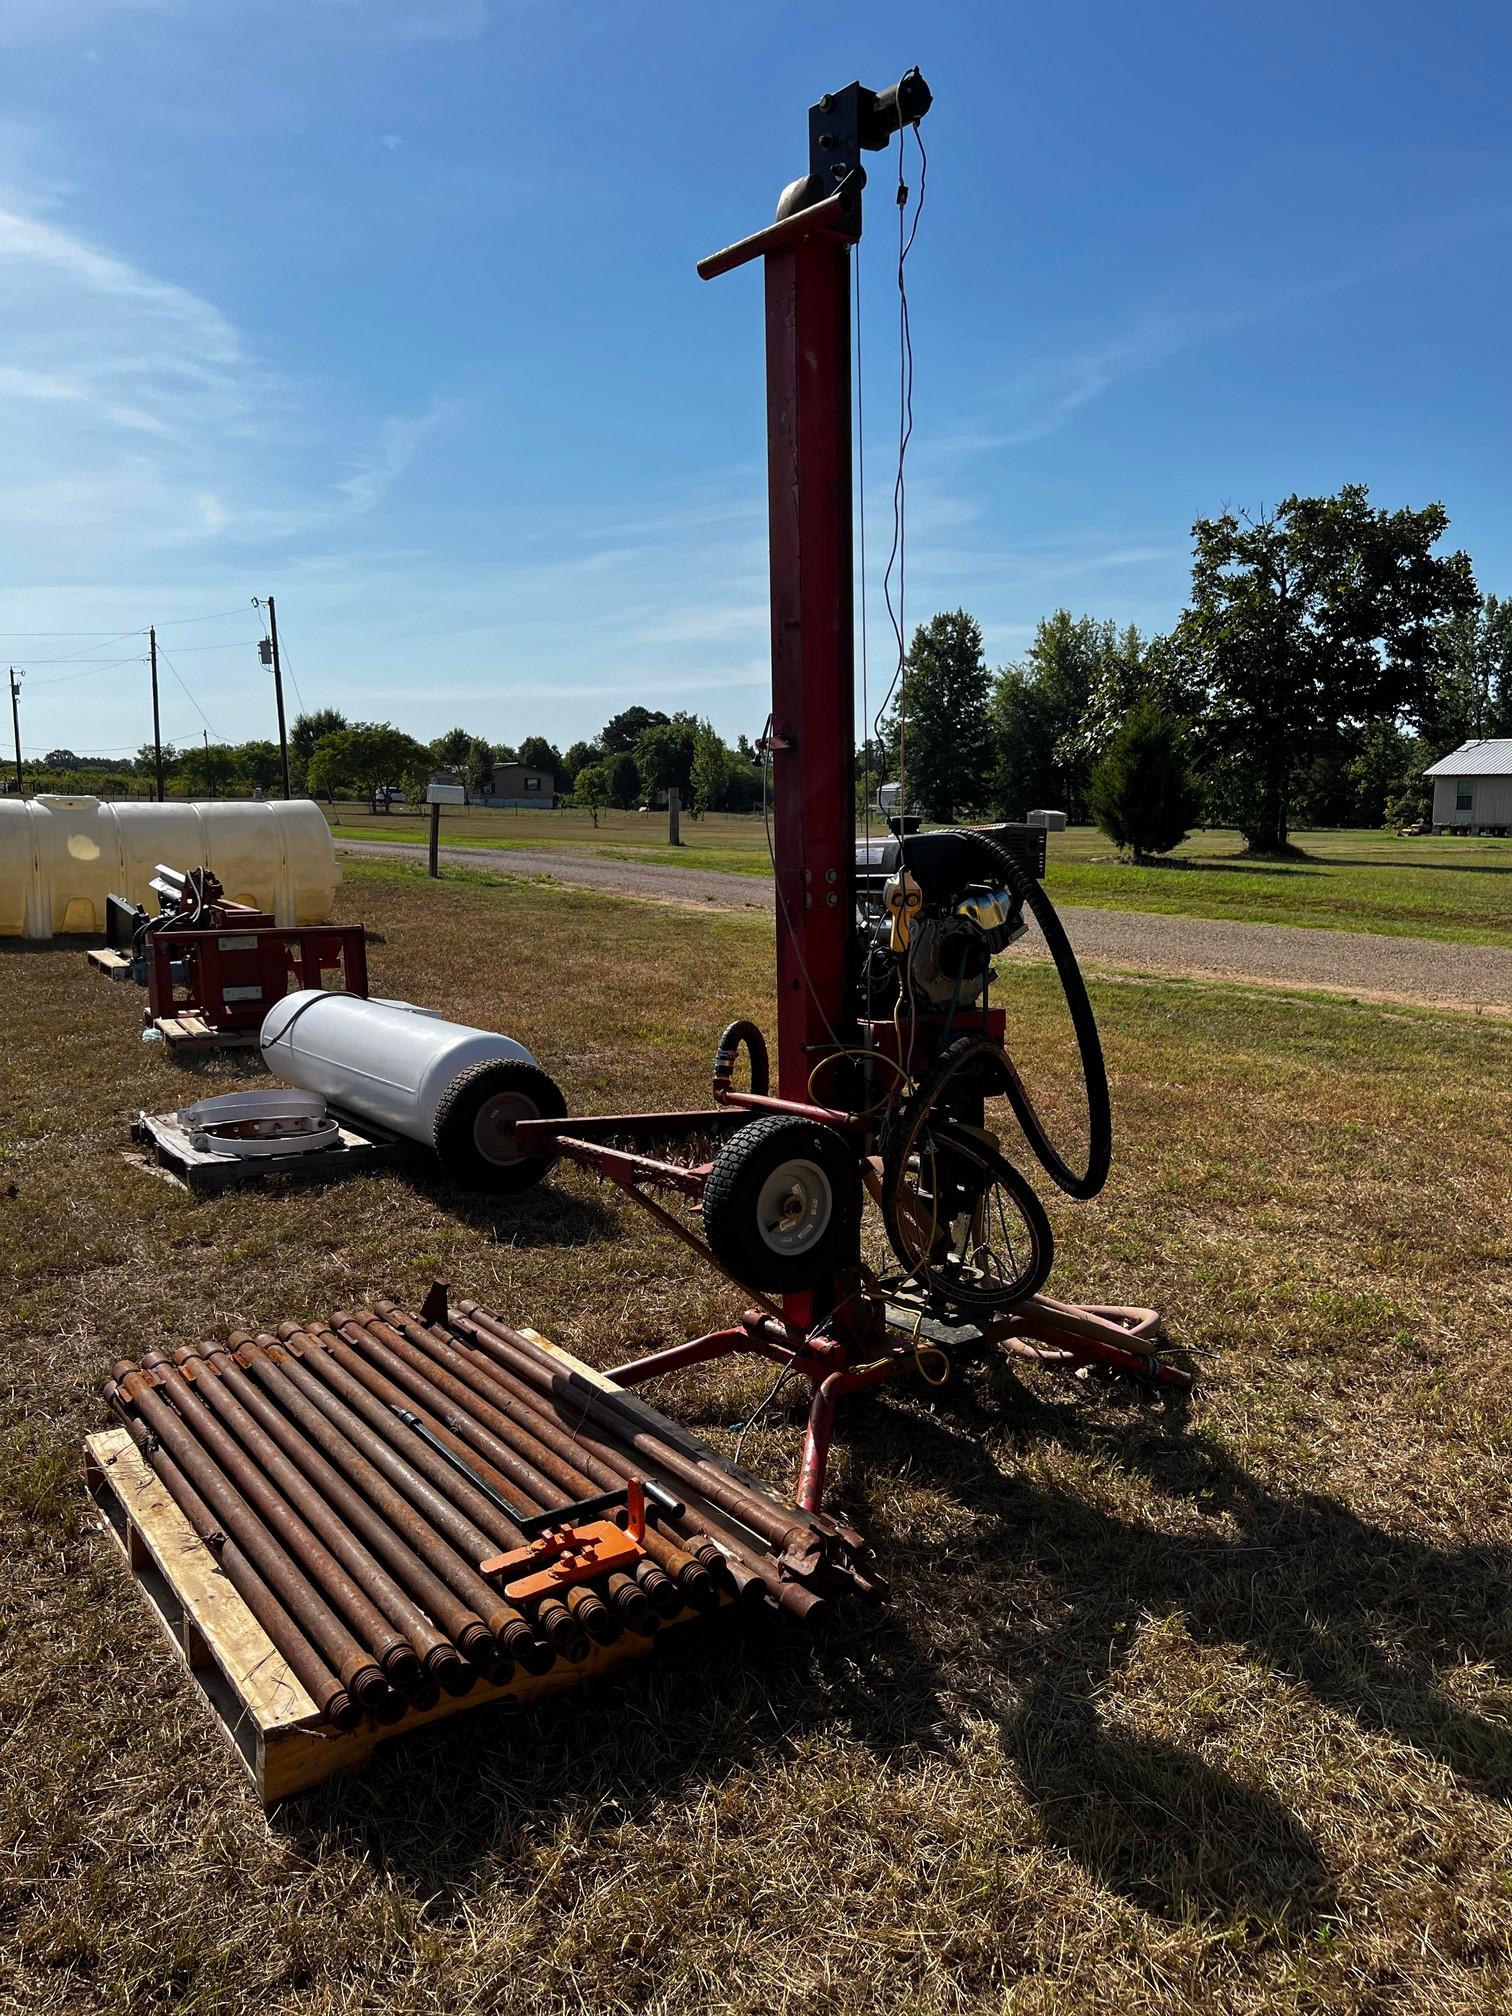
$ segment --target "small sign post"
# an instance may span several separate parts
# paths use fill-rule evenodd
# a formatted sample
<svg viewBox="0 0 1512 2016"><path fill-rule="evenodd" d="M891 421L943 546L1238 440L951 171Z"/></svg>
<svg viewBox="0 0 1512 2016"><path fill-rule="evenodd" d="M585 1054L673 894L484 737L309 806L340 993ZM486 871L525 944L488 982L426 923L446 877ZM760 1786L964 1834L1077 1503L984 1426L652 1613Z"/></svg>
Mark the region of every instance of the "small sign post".
<svg viewBox="0 0 1512 2016"><path fill-rule="evenodd" d="M427 788L426 796L430 811L430 820L428 842L428 873L433 880L439 877L438 857L440 816L442 804L462 805L466 803L466 790L460 785L431 783Z"/></svg>

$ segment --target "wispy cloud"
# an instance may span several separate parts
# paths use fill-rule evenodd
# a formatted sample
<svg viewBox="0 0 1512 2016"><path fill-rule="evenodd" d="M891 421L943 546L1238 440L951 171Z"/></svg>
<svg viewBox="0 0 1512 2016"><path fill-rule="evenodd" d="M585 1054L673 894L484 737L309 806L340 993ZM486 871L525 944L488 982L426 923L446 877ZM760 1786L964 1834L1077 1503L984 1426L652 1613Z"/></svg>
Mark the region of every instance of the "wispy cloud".
<svg viewBox="0 0 1512 2016"><path fill-rule="evenodd" d="M451 409L447 402L436 402L426 413L413 417L392 416L384 421L378 447L361 460L354 472L336 486L352 510L363 514L372 510L388 493L410 467L426 437L445 421Z"/></svg>
<svg viewBox="0 0 1512 2016"><path fill-rule="evenodd" d="M402 477L447 409L440 401L418 416L384 420L376 442L356 449L329 439L327 472L312 467L302 439L316 434L316 458L330 430L310 426L311 393L265 365L221 308L193 289L156 275L66 227L55 211L43 216L13 204L0 206L0 502L0 523L13 576L32 554L41 579L104 545L117 557L218 538L286 539L331 528L340 518L371 513Z"/></svg>

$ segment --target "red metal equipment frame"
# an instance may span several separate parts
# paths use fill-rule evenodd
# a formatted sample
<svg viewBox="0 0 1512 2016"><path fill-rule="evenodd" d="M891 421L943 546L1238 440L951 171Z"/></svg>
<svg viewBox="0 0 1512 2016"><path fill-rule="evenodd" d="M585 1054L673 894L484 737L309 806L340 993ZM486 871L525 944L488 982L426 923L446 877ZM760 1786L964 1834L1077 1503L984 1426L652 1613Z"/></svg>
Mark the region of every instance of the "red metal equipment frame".
<svg viewBox="0 0 1512 2016"><path fill-rule="evenodd" d="M854 86L820 101L810 114L811 146L836 186L826 195L818 172L783 196L802 204L774 224L698 263L699 277L710 280L759 259L764 268L772 665L771 754L777 911L777 1091L738 1092L716 1071L715 1110L520 1123L520 1147L565 1154L625 1190L718 1270L721 1264L688 1222L649 1193L661 1188L697 1205L721 1140L757 1113L785 1113L822 1121L857 1139L864 1177L879 1173L864 1139L875 1127L869 1116L814 1102L809 1087L822 1061L857 1043L892 1056L898 1039L892 1021L858 1023L855 1013L854 713L850 257L861 236L861 164L827 159L825 123L871 95ZM820 1512L836 1404L844 1394L892 1379L918 1361L923 1313L894 1307L862 1264L858 1228L852 1262L833 1282L774 1301L755 1295L739 1323L622 1365L610 1375L624 1386L738 1352L762 1357L811 1381L813 1392L795 1499L806 1512ZM1157 1384L1185 1387L1188 1377L1156 1355L1160 1321L1154 1311L1075 1307L1034 1295L997 1321L971 1329L974 1350L993 1345L1035 1362L1106 1367ZM1003 1013L957 1013L951 1029L1003 1039ZM657 1141L705 1144L681 1163L649 1150ZM922 1042L938 1037L941 1019L920 1015L914 1027ZM928 91L913 72L913 104L928 108Z"/></svg>
<svg viewBox="0 0 1512 2016"><path fill-rule="evenodd" d="M293 988L323 988L328 973L340 973L345 991L366 996L368 989L365 934L362 925L278 926L274 916L222 897L209 905L206 919L191 926L159 925L146 939L148 1004L145 1017L149 1027L191 1016L203 1022L211 1035L238 1035L257 1029L271 1006Z"/></svg>

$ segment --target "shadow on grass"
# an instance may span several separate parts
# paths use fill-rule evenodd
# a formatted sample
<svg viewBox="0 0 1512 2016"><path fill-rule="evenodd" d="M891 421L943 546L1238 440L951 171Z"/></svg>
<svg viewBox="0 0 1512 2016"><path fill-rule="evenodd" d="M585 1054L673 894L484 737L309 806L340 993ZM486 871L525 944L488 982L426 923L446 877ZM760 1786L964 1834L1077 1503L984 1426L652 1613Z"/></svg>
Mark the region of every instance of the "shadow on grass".
<svg viewBox="0 0 1512 2016"><path fill-rule="evenodd" d="M808 1765L793 1778L793 1798L813 1797L824 1743L861 1742L873 1755L883 1805L887 1773L911 1775L922 1755L955 1756L973 1728L994 1727L1034 1816L1030 1833L1079 1863L1103 1886L1157 1916L1238 1925L1289 1941L1308 1938L1332 1906L1331 1872L1306 1827L1266 1785L1267 1755L1239 1776L1177 1740L1120 1726L1102 1707L1111 1678L1165 1617L1196 1646L1243 1646L1254 1668L1447 1765L1469 1784L1499 1797L1512 1791L1512 1735L1450 1700L1442 1676L1467 1660L1512 1669L1512 1622L1504 1605L1512 1555L1496 1546L1441 1550L1376 1528L1328 1496L1280 1497L1209 1442L1172 1424L1034 1396L1009 1377L1007 1405L984 1405L970 1393L948 1412L887 1394L845 1416L853 1480L845 1509L865 1523L866 1480L911 1475L976 1517L967 1539L955 1519L884 1546L896 1595L882 1608L847 1607L816 1637L761 1619L669 1634L645 1669L523 1713L479 1714L395 1745L362 1779L327 1788L280 1823L317 1855L336 1837L395 1869L451 1911L486 1858L536 1858L545 1832L565 1820L582 1836L663 1815L674 1828L731 1774ZM1136 1470L1156 1492L1225 1523L1209 1537L1123 1518L1000 1466L1002 1449L1048 1436L1099 1463ZM1172 1671L1171 1716L1184 1718L1194 1689Z"/></svg>

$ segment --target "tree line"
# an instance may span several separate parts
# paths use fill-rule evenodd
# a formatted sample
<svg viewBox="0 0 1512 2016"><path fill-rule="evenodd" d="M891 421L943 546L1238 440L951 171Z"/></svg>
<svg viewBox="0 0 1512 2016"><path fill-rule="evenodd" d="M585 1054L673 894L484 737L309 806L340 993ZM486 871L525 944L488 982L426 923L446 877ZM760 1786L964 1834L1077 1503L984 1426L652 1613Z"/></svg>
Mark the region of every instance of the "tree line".
<svg viewBox="0 0 1512 2016"><path fill-rule="evenodd" d="M574 741L564 752L541 735L528 736L517 744L493 741L459 726L426 743L390 723L354 721L334 707L298 715L289 734L290 781L295 795L362 799L384 805L394 791L417 797L434 777L460 783L474 799L488 796L496 767L516 763L551 776L555 790L596 811L650 803L674 785L689 812L748 811L760 802L762 783L755 753L745 736L729 747L707 721L685 712L670 714L636 705L615 714L594 739ZM275 796L283 789L279 745L260 739L237 744L164 745L163 764L168 794L176 797ZM156 772L155 747L147 743L127 762L54 749L29 769L28 788L122 796L150 796Z"/></svg>
<svg viewBox="0 0 1512 2016"><path fill-rule="evenodd" d="M1374 508L1363 485L1323 498L1289 497L1271 512L1230 511L1195 524L1190 602L1168 635L1157 636L1063 609L1042 621L1023 660L988 672L979 624L963 609L938 615L915 632L907 659L906 716L895 709L861 754L864 769L903 778L906 797L940 820L982 813L1017 819L1036 806L1062 809L1073 822L1095 817L1135 855L1167 850L1196 822L1238 827L1253 853L1284 852L1293 826L1398 824L1423 815L1429 799L1421 771L1466 739L1512 734L1512 602L1479 591L1466 553L1439 551L1449 520L1441 505L1391 511Z"/></svg>

